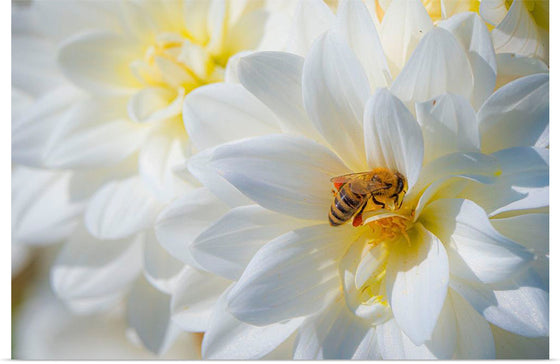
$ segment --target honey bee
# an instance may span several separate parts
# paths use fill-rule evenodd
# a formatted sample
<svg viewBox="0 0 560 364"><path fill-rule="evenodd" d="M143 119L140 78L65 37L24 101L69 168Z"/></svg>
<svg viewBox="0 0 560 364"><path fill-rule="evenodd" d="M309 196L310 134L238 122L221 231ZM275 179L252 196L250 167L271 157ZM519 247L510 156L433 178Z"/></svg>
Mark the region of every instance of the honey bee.
<svg viewBox="0 0 560 364"><path fill-rule="evenodd" d="M389 202L394 203L388 208L395 209L400 208L408 188L407 180L401 173L392 171L385 168L376 168L368 172L355 173L334 177L331 180L337 190L328 215L330 225L335 226L343 224L355 215L353 222L354 227L362 224L362 212L370 199L380 208L386 208Z"/></svg>

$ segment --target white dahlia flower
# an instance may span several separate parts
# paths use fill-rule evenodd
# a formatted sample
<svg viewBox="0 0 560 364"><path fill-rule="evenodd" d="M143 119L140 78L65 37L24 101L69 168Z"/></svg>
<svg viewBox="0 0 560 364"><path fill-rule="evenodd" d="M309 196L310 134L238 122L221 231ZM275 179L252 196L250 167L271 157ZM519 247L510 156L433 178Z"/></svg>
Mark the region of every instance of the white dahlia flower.
<svg viewBox="0 0 560 364"><path fill-rule="evenodd" d="M67 240L51 270L51 281L54 291L73 311L84 314L107 309L123 298L127 298L126 315L129 323L145 346L153 352L163 353L180 331L170 320L170 292L183 268L183 263L169 255L157 242L153 230L154 220L164 204L196 187L198 182L174 168L191 154L191 144L183 126L181 111L184 96L202 85L236 78L228 69L228 62L237 52L258 49L280 49L287 40L282 36L289 21L290 2L198 0L82 1L38 1L15 2L13 16L13 90L12 159L15 166L12 175L13 240L15 244L42 245Z"/></svg>
<svg viewBox="0 0 560 364"><path fill-rule="evenodd" d="M207 326L201 354L207 358L259 358L284 345L293 346L294 358L475 358L547 356L548 309L548 74L524 76L496 90L497 67L490 35L481 19L474 13L459 14L426 28L386 22L390 8L382 21L380 38L366 7L358 1L342 1L330 29L315 40L305 58L291 53L261 52L240 58L237 73L241 85L218 84L200 88L186 97L183 111L187 129L200 153L192 158L187 167L206 186L172 203L159 217L155 232L163 246L185 262L211 273L192 270L172 294L174 319L185 328L196 321ZM362 225L329 226L328 215L333 199L331 177L382 167L402 173L409 182L403 205L397 209L365 209ZM394 0L389 7L406 7L414 20L429 15L418 3ZM213 225L204 230L199 223L222 215ZM194 291L206 300L197 305L189 294ZM394 37L392 46L380 46L386 37ZM540 349L523 352L528 345Z"/></svg>

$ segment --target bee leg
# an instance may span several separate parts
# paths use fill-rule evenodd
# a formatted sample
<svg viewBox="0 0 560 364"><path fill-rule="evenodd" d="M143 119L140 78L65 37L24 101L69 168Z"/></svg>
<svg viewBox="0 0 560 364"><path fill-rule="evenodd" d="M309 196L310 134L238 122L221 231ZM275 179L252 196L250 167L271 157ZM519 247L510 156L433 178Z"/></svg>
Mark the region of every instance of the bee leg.
<svg viewBox="0 0 560 364"><path fill-rule="evenodd" d="M380 205L383 209L387 206L384 203L377 200L376 200L375 196L372 195L372 199L376 205Z"/></svg>
<svg viewBox="0 0 560 364"><path fill-rule="evenodd" d="M361 208L359 212L355 215L352 225L355 227L362 225L362 214L364 209L367 204L368 203L364 203Z"/></svg>

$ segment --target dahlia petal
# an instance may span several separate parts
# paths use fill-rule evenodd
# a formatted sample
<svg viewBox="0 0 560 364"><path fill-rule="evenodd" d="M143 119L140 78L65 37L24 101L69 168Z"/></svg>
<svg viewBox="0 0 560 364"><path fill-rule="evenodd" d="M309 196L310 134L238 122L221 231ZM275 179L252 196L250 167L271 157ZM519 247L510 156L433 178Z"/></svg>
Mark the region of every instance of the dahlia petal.
<svg viewBox="0 0 560 364"><path fill-rule="evenodd" d="M124 98L91 98L75 104L53 132L52 137L45 151L45 163L50 166L58 168L93 167L103 166L120 162L137 150L145 138L148 131L146 127L127 120Z"/></svg>
<svg viewBox="0 0 560 364"><path fill-rule="evenodd" d="M70 190L72 175L67 172L59 172L47 170L40 170L30 169L26 167L18 166L12 172L12 198L11 202L12 226L12 240L17 243L35 245L42 245L55 243L67 238L78 224L80 215L85 208L86 200L73 196Z"/></svg>
<svg viewBox="0 0 560 364"><path fill-rule="evenodd" d="M179 328L174 326L170 318L170 296L159 291L143 279L138 279L134 285L127 299L126 316L130 327L135 331L144 347L156 354L162 354L166 352L180 332Z"/></svg>
<svg viewBox="0 0 560 364"><path fill-rule="evenodd" d="M302 73L304 61L303 57L288 53L278 52L257 52L239 59L238 76L242 85L274 112L280 119L283 127L288 131L294 131L315 139L320 137L308 117L303 104L302 87Z"/></svg>
<svg viewBox="0 0 560 364"><path fill-rule="evenodd" d="M364 143L366 147L369 168L384 167L398 171L407 177L410 189L416 182L421 169L424 152L424 145L421 128L402 102L386 89L378 89L368 101L364 115Z"/></svg>
<svg viewBox="0 0 560 364"><path fill-rule="evenodd" d="M529 338L511 333L493 325L490 324L496 348L496 359L549 359L549 337Z"/></svg>
<svg viewBox="0 0 560 364"><path fill-rule="evenodd" d="M451 288L450 294L451 301L455 312L455 316L457 331L457 348L455 352L457 359L491 359L495 358L496 350L494 344L494 339L488 323L468 302L453 290Z"/></svg>
<svg viewBox="0 0 560 364"><path fill-rule="evenodd" d="M374 24L365 4L359 1L351 0L346 0L340 3L337 13L337 19L335 28L342 34L364 68L372 90L374 90L378 87L387 87L392 80L381 42Z"/></svg>
<svg viewBox="0 0 560 364"><path fill-rule="evenodd" d="M321 310L339 291L340 284L338 276L337 262L354 238L352 227L344 226L334 228L325 223L292 231L277 238L268 243L256 253L239 280L228 295L228 309L237 318L248 323L261 326L291 318L307 315Z"/></svg>
<svg viewBox="0 0 560 364"><path fill-rule="evenodd" d="M211 149L207 149L194 155L189 158L187 165L188 172L195 177L194 180L199 182L213 194L230 207L242 206L254 203L234 186L228 182L228 180L221 175L220 172L211 166L211 161L216 150L223 146L219 145Z"/></svg>
<svg viewBox="0 0 560 364"><path fill-rule="evenodd" d="M548 147L549 107L549 74L536 74L518 79L502 87L492 94L482 106L477 115L482 141L481 139L482 152L491 153L503 149L520 146L531 146Z"/></svg>
<svg viewBox="0 0 560 364"><path fill-rule="evenodd" d="M181 103L184 97L184 90L178 93L174 92L167 88L161 87L147 87L137 92L130 98L127 106L128 114L133 121L140 123L152 123L168 119L181 114Z"/></svg>
<svg viewBox="0 0 560 364"><path fill-rule="evenodd" d="M305 138L283 135L272 135L243 140L216 148L210 157L209 166L226 179L241 192L260 205L268 209L303 219L326 220L332 197L330 178L339 175L348 173L348 169L344 165L332 152L323 146Z"/></svg>
<svg viewBox="0 0 560 364"><path fill-rule="evenodd" d="M326 308L316 315L309 317L302 325L298 332L294 353L294 359L298 360L341 359L351 359L355 354L358 348L370 329L369 325L349 311L342 297L340 297L335 300Z"/></svg>
<svg viewBox="0 0 560 364"><path fill-rule="evenodd" d="M12 87L19 89L32 96L39 97L62 85L64 79L57 68L55 57L56 49L52 43L45 39L34 36L23 34L17 34L14 28L12 32L12 64L18 66L12 68ZM18 20L13 17L12 24L15 24ZM61 100L60 101L67 102L67 100Z"/></svg>
<svg viewBox="0 0 560 364"><path fill-rule="evenodd" d="M192 139L194 145L200 151L227 142L248 137L276 133L280 131L276 117L265 105L240 85L219 83L198 88L186 96L183 106L183 120L188 134Z"/></svg>
<svg viewBox="0 0 560 364"><path fill-rule="evenodd" d="M228 207L210 192L205 188L198 188L188 192L183 196L170 203L159 215L156 220L154 229L158 240L164 249L170 254L176 258L187 264L198 268L200 267L193 258L190 252L189 247L199 234L212 224L218 218L228 211Z"/></svg>
<svg viewBox="0 0 560 364"><path fill-rule="evenodd" d="M286 47L286 52L294 53L305 57L311 48L313 43L317 37L329 29L335 21L335 17L329 8L327 4L320 0L309 0L305 1L298 1L291 26Z"/></svg>
<svg viewBox="0 0 560 364"><path fill-rule="evenodd" d="M496 53L511 53L540 58L544 60L548 60L548 52L545 45L548 40L544 40L539 32L539 28L534 19L529 12L524 1L516 1L512 3L505 17L492 32L492 37Z"/></svg>
<svg viewBox="0 0 560 364"><path fill-rule="evenodd" d="M137 278L141 270L143 237L139 235L131 238L119 240L99 240L89 234L83 227L79 227L71 236L60 252L51 270L50 279L53 289L61 299L70 301L79 299L100 298L117 294L126 290L133 280Z"/></svg>
<svg viewBox="0 0 560 364"><path fill-rule="evenodd" d="M386 269L387 273L386 280L388 300L396 320L399 326L415 345L421 345L431 338L447 294L449 275L449 268L446 250L438 238L418 223L416 229L408 231L411 247L403 237L395 250L391 251Z"/></svg>
<svg viewBox="0 0 560 364"><path fill-rule="evenodd" d="M423 102L436 96L446 93L451 93L463 96L469 100L473 90L473 74L463 47L450 32L442 28L438 27L431 30L420 42L401 72L391 86L391 92L406 104L412 112L414 102Z"/></svg>
<svg viewBox="0 0 560 364"><path fill-rule="evenodd" d="M65 76L78 86L94 93L101 93L124 94L129 93L140 85L130 70L128 65L143 51L137 45L124 37L115 33L104 31L94 31L76 35L62 44L58 55L58 61Z"/></svg>
<svg viewBox="0 0 560 364"><path fill-rule="evenodd" d="M538 59L519 55L511 53L503 53L496 55L496 59L498 68L498 73L496 83L496 90L511 82L519 78L540 73L548 73L549 69L547 65L542 61Z"/></svg>
<svg viewBox="0 0 560 364"><path fill-rule="evenodd" d="M380 33L382 43L391 72L394 78L398 75L403 68L422 37L430 31L433 27L432 21L421 2L417 0L394 0L390 4L383 17Z"/></svg>
<svg viewBox="0 0 560 364"><path fill-rule="evenodd" d="M178 130L177 125L162 125L161 128L154 129L146 139L141 148L138 157L138 170L142 179L159 201L170 201L176 197L182 195L192 188L192 184L186 182L176 173L177 169L184 166L185 161L187 158L188 142L184 136L182 130Z"/></svg>
<svg viewBox="0 0 560 364"><path fill-rule="evenodd" d="M458 330L455 318L455 313L448 293L445 300L437 321L437 322L431 337L425 344L427 348L431 351L436 358L441 359L452 359L457 346L457 342Z"/></svg>
<svg viewBox="0 0 560 364"><path fill-rule="evenodd" d="M230 290L228 289L221 296L218 300L212 313L208 329L205 334L202 346L202 355L204 359L226 359L230 360L243 359L259 359L271 352L291 336L291 335L300 325L303 320L299 318L280 323L273 323L267 326L253 326L238 320L228 312L227 303L227 297Z"/></svg>
<svg viewBox="0 0 560 364"><path fill-rule="evenodd" d="M408 337L399 327L395 319L392 319L376 327L378 347L384 360L405 359L412 359L416 360L427 359L436 359L435 355L429 350L425 344L417 346Z"/></svg>
<svg viewBox="0 0 560 364"><path fill-rule="evenodd" d="M472 93L470 100L475 110L478 110L482 104L493 92L496 84L497 66L495 53L491 38L486 26L478 14L470 12L466 12L452 17L439 23L438 26L450 31L456 38L463 47L467 55L472 70L474 83Z"/></svg>
<svg viewBox="0 0 560 364"><path fill-rule="evenodd" d="M209 34L207 28L207 17L210 1L188 0L183 0L183 11L184 25L190 36L198 43L203 44L208 41Z"/></svg>
<svg viewBox="0 0 560 364"><path fill-rule="evenodd" d="M193 332L203 332L208 330L211 316L218 298L231 283L231 282L213 274L200 271L190 267L186 266L180 276L172 294L171 303L172 321L186 331Z"/></svg>
<svg viewBox="0 0 560 364"><path fill-rule="evenodd" d="M506 16L507 12L506 0L484 0L486 1L481 1L480 5L479 12L482 18L487 22L496 27L503 19Z"/></svg>
<svg viewBox="0 0 560 364"><path fill-rule="evenodd" d="M527 337L540 337L548 335L549 327L549 296L541 279L533 270L530 269L507 282L491 287L458 279L454 277L450 283L453 289L469 302L490 323L515 334Z"/></svg>
<svg viewBox="0 0 560 364"><path fill-rule="evenodd" d="M184 266L182 262L176 259L163 249L152 230L148 230L144 241L143 258L143 265L145 277L152 286L165 293L171 294L177 284L180 274Z"/></svg>
<svg viewBox="0 0 560 364"><path fill-rule="evenodd" d="M354 170L363 170L365 166L363 162L365 153L362 138L362 122L365 102L370 93L370 88L367 77L362 67L352 51L341 35L333 31L329 31L315 41L304 63L303 72L303 99L306 110L315 127L345 162Z"/></svg>
<svg viewBox="0 0 560 364"><path fill-rule="evenodd" d="M501 174L496 179L494 183L486 186L472 184L463 193L464 197L473 200L485 209L489 216L493 216L512 211L529 211L549 207L549 153L547 149L522 147L501 150L493 154L500 165Z"/></svg>
<svg viewBox="0 0 560 364"><path fill-rule="evenodd" d="M152 225L162 205L159 201L157 201L144 184L140 177L132 177L127 179L114 181L105 185L95 193L89 202L85 212L85 223L87 228L91 234L100 239L118 239L126 237L146 229Z"/></svg>
<svg viewBox="0 0 560 364"><path fill-rule="evenodd" d="M477 282L492 283L502 281L527 268L534 256L522 246L500 234L492 227L485 211L479 206L470 200L456 199L439 199L425 207L419 220L431 231L439 237L446 246L450 261L451 274L469 280Z"/></svg>
<svg viewBox="0 0 560 364"><path fill-rule="evenodd" d="M233 280L238 280L247 265L259 248L269 241L283 234L303 226L302 221L294 218L267 210L257 205L237 207L228 212L212 225L196 237L190 249L195 260L205 269L226 278Z"/></svg>
<svg viewBox="0 0 560 364"><path fill-rule="evenodd" d="M79 94L74 88L68 87L61 87L47 93L33 101L18 115L12 114L12 132L11 136L12 150L12 160L16 163L34 167L43 167L45 164L45 153L54 132L59 124L64 121L69 113L70 106L79 100ZM14 106L12 101L12 111Z"/></svg>
<svg viewBox="0 0 560 364"><path fill-rule="evenodd" d="M375 328L371 327L367 332L360 344L354 353L352 359L359 360L378 360L382 359L381 352L379 348L377 338L377 334Z"/></svg>
<svg viewBox="0 0 560 364"><path fill-rule="evenodd" d="M456 152L476 152L480 150L480 137L475 112L469 103L468 100L461 96L449 94L445 94L428 101L416 104L416 114L419 122L422 128L425 148L424 161L426 163L444 155Z"/></svg>

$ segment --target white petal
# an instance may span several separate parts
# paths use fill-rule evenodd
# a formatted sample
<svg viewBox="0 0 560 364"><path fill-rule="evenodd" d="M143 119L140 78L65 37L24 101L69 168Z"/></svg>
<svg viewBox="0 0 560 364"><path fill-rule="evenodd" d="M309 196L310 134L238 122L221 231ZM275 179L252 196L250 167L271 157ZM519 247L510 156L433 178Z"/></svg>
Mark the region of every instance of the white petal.
<svg viewBox="0 0 560 364"><path fill-rule="evenodd" d="M473 75L465 51L452 34L446 30L438 27L433 29L422 39L402 71L392 84L391 91L405 103L412 111L414 102L422 102L445 93L451 93L463 96L469 100L473 89Z"/></svg>
<svg viewBox="0 0 560 364"><path fill-rule="evenodd" d="M77 225L81 214L85 208L86 200L72 194L72 175L68 172L58 172L47 170L37 170L19 166L12 171L11 217L12 241L20 243L38 245L55 243L67 238Z"/></svg>
<svg viewBox="0 0 560 364"><path fill-rule="evenodd" d="M12 19L13 28L12 33L12 55L11 60L13 65L11 77L12 81L12 88L16 88L36 97L46 94L50 91L57 88L63 84L64 79L57 67L55 58L56 52L55 45L47 39L31 34L19 34L15 28L17 22L22 22L22 19L15 18L15 12L13 12ZM37 9L26 9L32 11ZM31 18L29 21L34 22Z"/></svg>
<svg viewBox="0 0 560 364"><path fill-rule="evenodd" d="M425 343L426 347L439 359L452 359L457 345L457 324L455 318L455 313L448 293L446 298L430 340Z"/></svg>
<svg viewBox="0 0 560 364"><path fill-rule="evenodd" d="M518 55L511 53L504 53L496 55L498 71L496 86L497 89L502 87L508 83L522 77L540 73L549 73L549 67L542 61L535 58Z"/></svg>
<svg viewBox="0 0 560 364"><path fill-rule="evenodd" d="M514 334L499 328L491 324L491 328L495 343L496 349L496 359L549 359L549 349L550 341L549 337L535 338L529 338Z"/></svg>
<svg viewBox="0 0 560 364"><path fill-rule="evenodd" d="M305 61L303 71L303 96L304 104L308 114L315 126L326 140L346 163L354 170L363 170L365 166L364 149L362 138L362 122L365 102L370 93L370 89L367 77L362 67L350 48L339 33L329 31L315 41L309 54Z"/></svg>
<svg viewBox="0 0 560 364"><path fill-rule="evenodd" d="M445 155L428 163L422 169L417 182L413 189L410 189L407 195L413 197L422 191L429 185L437 181L442 181L454 177L460 177L487 184L493 182L496 176L500 174L500 166L496 158L484 154L483 153L455 153Z"/></svg>
<svg viewBox="0 0 560 364"><path fill-rule="evenodd" d="M374 95L368 101L364 116L364 141L366 149L369 168L385 167L403 174L407 177L409 188L413 187L416 182L421 169L424 152L424 146L421 128L402 102L385 89L378 89Z"/></svg>
<svg viewBox="0 0 560 364"><path fill-rule="evenodd" d="M450 289L450 296L455 313L455 317L457 330L457 348L455 354L457 359L491 359L495 358L495 354L494 339L488 322L477 312L473 308L468 302L453 290Z"/></svg>
<svg viewBox="0 0 560 364"><path fill-rule="evenodd" d="M85 212L85 221L87 229L96 237L102 239L119 239L141 231L152 225L158 213L162 206L153 196L139 177L133 177L128 179L111 182L102 187L90 200Z"/></svg>
<svg viewBox="0 0 560 364"><path fill-rule="evenodd" d="M107 241L99 240L88 234L83 227L79 227L72 235L59 254L50 273L51 284L54 290L61 299L66 300L93 298L99 298L116 294L125 290L140 273L142 258L142 242L143 238L141 235L128 239Z"/></svg>
<svg viewBox="0 0 560 364"><path fill-rule="evenodd" d="M280 118L282 125L286 131L294 131L314 139L320 137L308 117L303 104L302 87L302 73L304 61L303 57L288 53L278 52L257 52L239 59L238 76L242 85L267 106Z"/></svg>
<svg viewBox="0 0 560 364"><path fill-rule="evenodd" d="M549 214L525 214L506 218L498 218L490 220L493 226L499 231L510 238L515 240L539 254L548 254L549 246Z"/></svg>
<svg viewBox="0 0 560 364"><path fill-rule="evenodd" d="M503 19L507 15L507 10L506 0L485 0L481 1L479 10L480 14L484 20L494 26L497 26Z"/></svg>
<svg viewBox="0 0 560 364"><path fill-rule="evenodd" d="M308 139L283 135L273 135L248 139L220 147L214 150L210 160L210 167L214 169L244 194L265 208L296 217L305 219L326 220L332 197L330 178L339 175L348 173L348 170L330 150Z"/></svg>
<svg viewBox="0 0 560 364"><path fill-rule="evenodd" d="M352 0L345 0L340 3L337 13L337 20L335 28L341 33L356 55L366 72L372 91L379 87L387 87L392 80L381 42L374 24L365 4L360 1Z"/></svg>
<svg viewBox="0 0 560 364"><path fill-rule="evenodd" d="M58 168L89 167L101 166L113 164L124 159L135 151L143 141L147 132L147 128L127 120L125 98L92 98L76 104L61 121L54 132L46 151L45 160L48 165Z"/></svg>
<svg viewBox="0 0 560 364"><path fill-rule="evenodd" d="M499 282L527 268L533 256L529 251L520 245L500 234L492 227L485 211L479 206L470 200L456 199L440 199L430 204L422 211L422 215L419 220L431 231L439 237L446 246L451 264L451 274L469 280L487 283Z"/></svg>
<svg viewBox="0 0 560 364"><path fill-rule="evenodd" d="M491 323L506 330L519 335L529 337L536 337L547 336L549 331L549 296L541 280L535 272L531 269L498 286L490 287L453 278L450 283L453 289L466 299L469 303Z"/></svg>
<svg viewBox="0 0 560 364"><path fill-rule="evenodd" d="M204 43L208 41L207 22L207 15L209 6L211 2L210 1L188 0L183 0L183 11L184 25L191 36L199 43Z"/></svg>
<svg viewBox="0 0 560 364"><path fill-rule="evenodd" d="M426 148L424 158L425 163L449 153L460 152L476 152L480 150L480 137L475 112L466 98L456 95L446 94L416 105L416 112L423 134Z"/></svg>
<svg viewBox="0 0 560 364"><path fill-rule="evenodd" d="M182 195L192 188L193 184L188 183L179 176L176 172L178 168L184 167L185 160L188 158L188 142L185 137L182 128L179 124L172 123L153 130L142 146L138 158L138 169L143 180L158 200L165 201L170 201L174 198Z"/></svg>
<svg viewBox="0 0 560 364"><path fill-rule="evenodd" d="M130 62L137 58L142 58L142 50L127 39L115 33L103 31L95 31L76 35L61 45L58 56L58 61L64 74L73 82L80 87L95 93L128 93L140 85L129 69Z"/></svg>
<svg viewBox="0 0 560 364"><path fill-rule="evenodd" d="M355 237L355 232L351 227L343 226L334 228L327 224L321 224L293 231L270 242L258 251L229 295L229 311L239 319L251 324L264 325L317 312L323 308L334 295L338 294L340 283L337 265L338 260Z"/></svg>
<svg viewBox="0 0 560 364"><path fill-rule="evenodd" d="M184 264L167 253L161 246L157 240L153 230L150 230L145 233L146 236L144 241L143 258L144 275L150 284L164 293L171 294L174 290L184 265Z"/></svg>
<svg viewBox="0 0 560 364"><path fill-rule="evenodd" d="M215 307L216 302L231 282L213 274L197 270L190 267L186 267L181 274L173 293L171 301L172 318L175 323L180 326L183 330L191 332L200 332L207 331L211 315Z"/></svg>
<svg viewBox="0 0 560 364"><path fill-rule="evenodd" d="M238 320L228 312L227 305L227 296L230 290L226 290L219 299L213 311L208 329L205 334L202 346L202 355L204 359L209 359L213 360L220 359L236 360L243 359L248 360L261 358L272 351L285 341L298 327L301 323L302 319L295 319L280 323L276 323L266 326L253 326L242 322Z"/></svg>
<svg viewBox="0 0 560 364"><path fill-rule="evenodd" d="M357 360L378 360L382 359L381 352L378 342L377 338L377 334L375 328L371 327L367 332L360 344L353 355L352 359Z"/></svg>
<svg viewBox="0 0 560 364"><path fill-rule="evenodd" d="M548 59L547 39L543 39L535 20L528 11L527 4L523 1L514 1L505 17L492 32L493 43L497 53L513 53L540 58L544 60Z"/></svg>
<svg viewBox="0 0 560 364"><path fill-rule="evenodd" d="M339 296L326 308L318 314L310 317L306 319L299 330L294 353L294 359L299 360L315 360L352 359L358 348L370 329L368 324L348 310L343 297Z"/></svg>
<svg viewBox="0 0 560 364"><path fill-rule="evenodd" d="M194 177L193 180L198 181L213 194L230 207L242 206L244 205L253 204L253 202L225 179L220 173L220 172L211 166L211 161L214 155L215 150L221 148L221 144L214 148L207 149L190 157L187 164L187 168L189 175Z"/></svg>
<svg viewBox="0 0 560 364"><path fill-rule="evenodd" d="M549 153L547 149L520 147L502 150L493 154L500 164L501 172L497 177L495 183L485 186L473 184L463 191L463 196L473 200L487 211L490 216L494 216L511 211L528 211L541 208L547 208L549 204Z"/></svg>
<svg viewBox="0 0 560 364"><path fill-rule="evenodd" d="M492 224L500 233L513 240L523 245L536 255L536 261L533 262L533 268L541 277L548 288L549 281L549 214L531 214L533 213L504 218L496 218L489 220Z"/></svg>
<svg viewBox="0 0 560 364"><path fill-rule="evenodd" d="M136 93L129 99L127 107L130 118L134 121L140 123L151 123L167 119L175 116L180 115L182 102L184 95L184 90L182 89L178 92L174 92L167 88L161 87L147 87Z"/></svg>
<svg viewBox="0 0 560 364"><path fill-rule="evenodd" d="M476 13L468 12L459 14L439 23L438 26L448 30L452 33L463 47L467 55L473 74L474 85L471 98L470 99L474 109L478 110L482 104L494 90L496 82L497 68L496 59L492 42L490 35L486 26L480 17Z"/></svg>
<svg viewBox="0 0 560 364"><path fill-rule="evenodd" d="M138 279L136 283L131 291L127 300L126 314L127 320L130 326L137 334L144 347L156 354L164 354L173 343L175 339L180 332L178 328L171 323L170 316L170 296L159 291L153 287L143 279Z"/></svg>
<svg viewBox="0 0 560 364"><path fill-rule="evenodd" d="M447 294L449 275L449 269L447 255L444 247L438 238L418 223L415 229L408 231L411 247L404 238L392 249L387 266L387 294L394 316L400 327L413 343L420 345L430 339Z"/></svg>
<svg viewBox="0 0 560 364"><path fill-rule="evenodd" d="M383 17L380 30L381 40L389 65L393 77L397 76L403 68L422 37L426 34L433 28L432 21L420 0L394 0L390 4Z"/></svg>
<svg viewBox="0 0 560 364"><path fill-rule="evenodd" d="M51 91L36 99L21 112L21 116L12 115L12 132L11 136L12 148L12 160L16 163L30 166L39 167L44 166L46 149L57 126L65 121L72 105L80 100L80 95L74 88L68 87L62 87Z"/></svg>
<svg viewBox="0 0 560 364"><path fill-rule="evenodd" d="M300 227L303 225L301 220L267 210L257 205L236 207L223 216L195 239L191 247L191 251L194 258L199 264L207 270L232 280L238 280L247 265L255 253L266 243L283 234Z"/></svg>
<svg viewBox="0 0 560 364"><path fill-rule="evenodd" d="M403 359L412 359L416 360L425 359L436 359L435 355L424 345L417 346L411 341L399 327L395 319L392 319L376 327L377 338L378 346L381 352L382 357L386 360Z"/></svg>
<svg viewBox="0 0 560 364"><path fill-rule="evenodd" d="M482 149L484 153L489 153L515 146L539 146L544 147L548 146L549 104L549 74L537 74L518 79L497 90L483 105L477 115L482 139Z"/></svg>
<svg viewBox="0 0 560 364"><path fill-rule="evenodd" d="M297 54L302 56L306 56L310 49L315 39L330 28L335 21L335 17L327 5L322 0L306 0L299 1L294 14L288 37L286 48L288 52Z"/></svg>
<svg viewBox="0 0 560 364"><path fill-rule="evenodd" d="M170 203L158 216L154 227L157 238L164 249L176 258L186 263L195 267L200 267L193 259L190 252L189 247L196 237L226 212L228 211L228 207L205 188L199 188L188 192L182 197Z"/></svg>
<svg viewBox="0 0 560 364"><path fill-rule="evenodd" d="M240 85L236 84L214 84L198 88L186 96L183 106L183 120L188 134L192 139L194 144L199 151L227 142L247 137L280 132L275 115L255 97Z"/></svg>
<svg viewBox="0 0 560 364"><path fill-rule="evenodd" d="M226 26L228 6L225 0L212 0L210 3L207 15L207 29L209 36L209 43L206 45L207 49L210 53L217 53L220 51L223 44Z"/></svg>

